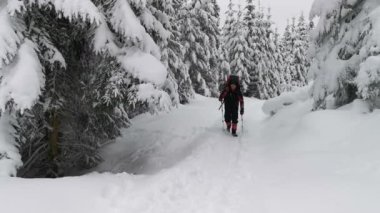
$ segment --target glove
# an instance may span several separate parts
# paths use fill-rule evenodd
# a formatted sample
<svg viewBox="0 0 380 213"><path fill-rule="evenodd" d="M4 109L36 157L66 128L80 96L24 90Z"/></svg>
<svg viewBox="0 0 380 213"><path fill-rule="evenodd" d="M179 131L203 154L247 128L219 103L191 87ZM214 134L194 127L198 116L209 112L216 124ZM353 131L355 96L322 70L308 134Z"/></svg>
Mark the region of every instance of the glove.
<svg viewBox="0 0 380 213"><path fill-rule="evenodd" d="M244 108L241 108L240 110L240 114L243 115L244 113Z"/></svg>

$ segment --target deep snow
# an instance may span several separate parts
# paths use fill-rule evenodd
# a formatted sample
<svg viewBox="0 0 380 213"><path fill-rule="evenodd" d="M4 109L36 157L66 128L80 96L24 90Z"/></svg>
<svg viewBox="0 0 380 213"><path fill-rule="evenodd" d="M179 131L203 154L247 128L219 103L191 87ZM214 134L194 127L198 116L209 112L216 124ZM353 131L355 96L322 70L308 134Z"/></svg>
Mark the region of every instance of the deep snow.
<svg viewBox="0 0 380 213"><path fill-rule="evenodd" d="M171 113L157 116L145 115L137 117L132 128L125 130L124 137L106 149L103 154L106 160L97 170L102 171L110 171L114 173L94 173L79 177L72 177L53 180L42 179L32 180L13 178L0 178L0 212L22 213L26 212L47 213L74 212L83 213L131 212L142 213L181 213L188 212L211 213L242 213L246 212L277 213L379 213L380 209L378 201L380 194L380 150L378 125L380 121L380 110L369 114L365 104L358 101L344 108L333 111L310 112L312 101L301 101L280 110L272 118L265 115L262 110L263 101L247 99L244 129L239 138L233 138L222 131L222 118L217 100L199 97L191 105L183 106Z"/></svg>

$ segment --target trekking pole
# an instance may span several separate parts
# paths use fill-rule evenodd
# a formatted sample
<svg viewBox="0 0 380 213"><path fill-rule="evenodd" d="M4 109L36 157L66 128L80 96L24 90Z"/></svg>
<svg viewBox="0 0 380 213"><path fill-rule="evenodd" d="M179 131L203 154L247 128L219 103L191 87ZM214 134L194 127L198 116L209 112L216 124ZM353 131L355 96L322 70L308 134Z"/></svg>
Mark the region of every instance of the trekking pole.
<svg viewBox="0 0 380 213"><path fill-rule="evenodd" d="M222 128L224 131L224 110L222 107Z"/></svg>
<svg viewBox="0 0 380 213"><path fill-rule="evenodd" d="M222 109L223 112L222 106L223 108L224 102L224 100L221 104L221 106L219 108L220 111Z"/></svg>
<svg viewBox="0 0 380 213"><path fill-rule="evenodd" d="M223 102L222 101L220 108L219 106L219 110L221 110L222 114L222 129L224 129L224 108L223 107L224 103L224 99Z"/></svg>

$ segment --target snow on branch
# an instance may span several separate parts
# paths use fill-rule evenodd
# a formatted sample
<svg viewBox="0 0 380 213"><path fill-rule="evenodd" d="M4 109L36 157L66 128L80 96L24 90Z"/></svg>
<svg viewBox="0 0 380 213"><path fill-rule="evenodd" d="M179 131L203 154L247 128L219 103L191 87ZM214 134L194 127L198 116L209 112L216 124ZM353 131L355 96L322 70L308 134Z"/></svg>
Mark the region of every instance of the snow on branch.
<svg viewBox="0 0 380 213"><path fill-rule="evenodd" d="M101 14L97 7L93 4L91 0L30 0L28 5L36 4L40 7L45 6L53 6L56 11L62 16L69 19L71 21L74 19L80 19L83 21L89 21L92 23L100 24L101 18Z"/></svg>
<svg viewBox="0 0 380 213"><path fill-rule="evenodd" d="M117 55L118 51L118 47L114 44L113 39L113 35L109 28L108 28L107 24L105 20L103 20L97 27L95 30L93 41L93 45L94 49L97 53L103 52L108 50L113 55Z"/></svg>
<svg viewBox="0 0 380 213"><path fill-rule="evenodd" d="M37 47L31 40L26 39L22 45L21 45L17 55L12 63L2 69L0 74L1 79L0 88L0 109L5 111L5 106L9 101L13 101L17 109L23 110L32 107L35 101L39 96L41 94L41 90L44 86L45 79L42 70L43 69L36 52Z"/></svg>
<svg viewBox="0 0 380 213"><path fill-rule="evenodd" d="M22 36L13 28L12 19L5 8L0 8L0 70L5 66L11 62L16 55L20 44L22 39Z"/></svg>
<svg viewBox="0 0 380 213"><path fill-rule="evenodd" d="M167 40L171 35L171 33L167 30L164 27L161 22L157 20L149 10L145 9L141 15L142 24L147 28L147 29L152 30L158 34L161 38L163 40Z"/></svg>
<svg viewBox="0 0 380 213"><path fill-rule="evenodd" d="M375 98L380 96L380 87L379 89L380 81L380 56L370 56L370 57L366 59L363 63L360 64L360 67L357 78L355 80L358 86L358 90L360 95L365 99L375 99Z"/></svg>
<svg viewBox="0 0 380 213"><path fill-rule="evenodd" d="M111 17L110 21L114 29L118 32L122 34L127 38L130 38L140 40L144 40L144 39L146 32L144 28L141 24L139 20L136 16L129 4L126 0L117 0L114 5L111 11L110 10Z"/></svg>
<svg viewBox="0 0 380 213"><path fill-rule="evenodd" d="M43 54L44 59L51 65L53 65L56 63L58 63L62 68L66 68L67 66L66 62L62 54L52 43L49 39L44 36L40 36L40 46L43 46L41 47L46 48L45 54Z"/></svg>
<svg viewBox="0 0 380 213"><path fill-rule="evenodd" d="M146 8L147 4L147 0L128 0L130 3L132 5L138 9Z"/></svg>
<svg viewBox="0 0 380 213"><path fill-rule="evenodd" d="M313 18L319 17L320 19L314 31L314 37L317 37L324 34L325 33L330 31L333 25L335 20L333 19L337 18L337 15L342 16L344 16L344 13L350 11L352 6L364 0L344 0L346 1L340 0L315 0L312 6L312 8L310 14L310 20L315 19Z"/></svg>
<svg viewBox="0 0 380 213"><path fill-rule="evenodd" d="M143 81L150 82L158 86L162 86L165 82L167 75L167 70L163 64L156 58L150 54L145 53L140 50L133 48L127 54L123 56L119 56L118 59L122 65L124 69L131 73L135 77Z"/></svg>
<svg viewBox="0 0 380 213"><path fill-rule="evenodd" d="M138 90L137 94L137 98L141 101L145 102L149 104L149 108L152 110L151 113L156 113L160 111L166 111L166 112L170 111L172 104L171 98L168 93L165 92L161 90L157 89L153 85L149 83L144 83L146 84L141 84L137 86Z"/></svg>
<svg viewBox="0 0 380 213"><path fill-rule="evenodd" d="M7 8L8 12L12 17L16 12L20 12L24 10L25 8L24 2L20 0L8 0L8 3Z"/></svg>
<svg viewBox="0 0 380 213"><path fill-rule="evenodd" d="M129 3L125 0L117 0L114 5L112 9L108 12L111 17L110 22L112 26L116 31L124 36L127 40L135 42L137 44L141 45L140 47L146 52L150 53L160 60L161 56L161 52L160 49L150 35L146 31L138 17L136 16ZM106 30L105 32L98 31L98 33L102 33L104 37L107 33ZM102 29L105 30L105 28Z"/></svg>

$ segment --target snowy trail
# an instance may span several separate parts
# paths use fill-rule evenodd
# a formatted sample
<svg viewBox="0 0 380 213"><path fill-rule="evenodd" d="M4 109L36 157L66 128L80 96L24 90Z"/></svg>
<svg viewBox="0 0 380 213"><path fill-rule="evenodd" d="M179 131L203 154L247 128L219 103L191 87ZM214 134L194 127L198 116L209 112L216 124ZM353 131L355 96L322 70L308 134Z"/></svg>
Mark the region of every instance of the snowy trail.
<svg viewBox="0 0 380 213"><path fill-rule="evenodd" d="M112 173L94 173L80 177L46 180L0 179L0 194L1 208L14 212L57 212L120 213L124 212L143 213L248 213L256 212L269 213L373 213L380 213L380 206L377 201L380 196L380 161L378 157L380 153L379 132L376 127L380 120L380 111L367 115L356 105L337 111L310 112L310 102L295 104L272 118L267 117L261 110L262 101L247 99L243 134L238 138L234 138L222 132L221 112L217 111L218 101L198 96L194 103L158 117L146 115L135 118L133 127L125 131L124 136L104 151L105 163L98 167L98 171L111 171ZM24 205L15 205L21 201Z"/></svg>
<svg viewBox="0 0 380 213"><path fill-rule="evenodd" d="M234 139L226 132L223 133L222 112L217 110L219 106L219 102L214 99L207 99L199 97L190 106L186 106L170 114L163 115L159 118L153 118L149 115L141 116L134 120L134 126L124 132L125 137L119 139L116 145L114 145L105 150L104 155L107 160L104 164L99 167L98 171L126 172L136 174L151 174L176 164L188 156L202 145L215 142L224 146L226 142L238 142L242 143L253 138L251 136L259 132L254 131L265 117L261 110L262 102L248 101L247 106L248 111L244 123L246 131L242 133L240 122L239 127L239 132L242 136Z"/></svg>
<svg viewBox="0 0 380 213"><path fill-rule="evenodd" d="M245 132L239 138L235 138L222 131L221 114L217 111L218 103L214 100L204 100L189 107L190 113L182 111L180 115L168 115L173 120L160 120L160 125L153 121L143 127L147 129L159 128L159 133L164 135L169 132L183 132L179 135L188 135L182 142L180 138L165 138L164 142L160 141L160 147L150 147L144 152L150 154L138 156L142 158L149 158L143 160L145 169L138 166L140 173L155 174L147 177L150 181L146 189L139 197L139 201L134 201L137 194L133 193L127 198L123 198L126 202L118 209L130 209L130 203L139 204L130 212L250 212L253 205L262 206L258 193L246 194L254 191L255 186L247 184L253 181L252 172L248 170L246 160L251 153L248 149L248 143L252 142L259 131L250 131L250 129L256 129L265 117L261 111L261 102L247 101L247 112ZM127 165L117 163L114 172L119 172L125 169L132 168ZM111 149L108 154L115 155L115 150ZM176 153L187 153L179 158ZM150 138L150 136L145 136L138 141L146 141L145 137ZM137 188L130 191L141 191ZM249 113L250 109L257 109ZM101 167L108 168L108 164ZM184 123L187 118L191 119ZM120 151L121 147L115 148ZM135 166L131 169L136 171ZM134 131L133 128L127 131ZM168 128L163 128L162 124Z"/></svg>

